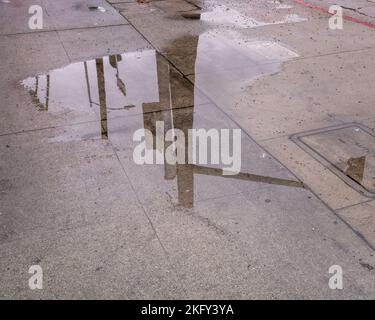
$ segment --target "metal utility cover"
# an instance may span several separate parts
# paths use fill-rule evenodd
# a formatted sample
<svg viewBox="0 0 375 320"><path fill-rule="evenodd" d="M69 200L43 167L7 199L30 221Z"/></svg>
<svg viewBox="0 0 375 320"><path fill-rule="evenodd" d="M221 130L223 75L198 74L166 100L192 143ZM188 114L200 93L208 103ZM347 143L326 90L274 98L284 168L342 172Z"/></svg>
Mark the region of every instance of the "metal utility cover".
<svg viewBox="0 0 375 320"><path fill-rule="evenodd" d="M350 123L342 125L314 130L293 135L291 139L303 149L342 179L349 185L362 194L369 197L375 198L375 139L374 132L370 129L360 124L354 123Z"/></svg>

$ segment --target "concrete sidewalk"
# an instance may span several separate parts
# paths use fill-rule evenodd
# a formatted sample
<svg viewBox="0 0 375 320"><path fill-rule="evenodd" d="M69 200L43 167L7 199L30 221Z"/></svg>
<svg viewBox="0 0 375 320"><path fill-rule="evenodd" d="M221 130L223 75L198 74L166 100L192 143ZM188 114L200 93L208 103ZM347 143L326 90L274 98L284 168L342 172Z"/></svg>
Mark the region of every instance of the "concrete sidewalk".
<svg viewBox="0 0 375 320"><path fill-rule="evenodd" d="M368 1L345 1L345 6L366 12L365 24L344 20L344 30L329 30L329 14L294 1L163 0L140 3L136 1L11 0L0 4L1 113L0 121L0 297L4 299L90 299L375 299L374 136L375 122L373 85L374 79L375 30L371 28L373 3ZM242 129L242 179L215 175L217 168L199 168L188 165L137 165L133 160L133 134L137 129L146 128L155 133L156 122L161 120L174 129ZM337 264L344 270L344 290L330 290L328 269ZM30 30L28 8L37 3L43 8L43 30ZM34 264L43 268L43 290L30 290L28 270ZM331 2L317 0L316 5L327 8Z"/></svg>

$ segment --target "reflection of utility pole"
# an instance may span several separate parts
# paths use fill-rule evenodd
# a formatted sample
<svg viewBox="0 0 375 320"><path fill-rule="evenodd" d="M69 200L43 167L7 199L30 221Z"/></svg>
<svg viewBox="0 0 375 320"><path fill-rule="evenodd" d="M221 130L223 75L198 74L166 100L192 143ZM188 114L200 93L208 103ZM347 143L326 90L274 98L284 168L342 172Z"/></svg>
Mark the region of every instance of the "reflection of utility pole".
<svg viewBox="0 0 375 320"><path fill-rule="evenodd" d="M121 55L110 55L109 58L109 62L111 66L115 69L116 69L116 82L118 89L122 92L125 97L126 95L126 90L125 83L120 79L119 75L118 62L122 60L122 59Z"/></svg>
<svg viewBox="0 0 375 320"><path fill-rule="evenodd" d="M48 111L49 100L50 82L50 76L48 73L46 76L46 92L44 105L43 102L42 104L38 96L39 86L39 76L36 76L35 79L35 91L31 91L31 93L39 111Z"/></svg>
<svg viewBox="0 0 375 320"><path fill-rule="evenodd" d="M87 61L84 61L84 63L85 75L87 88L89 101L90 105L91 108L92 106L93 101L92 103L92 101L90 88L88 72L87 63Z"/></svg>
<svg viewBox="0 0 375 320"><path fill-rule="evenodd" d="M35 94L37 97L37 94L39 86L39 76L36 76L36 81L35 90Z"/></svg>
<svg viewBox="0 0 375 320"><path fill-rule="evenodd" d="M103 58L99 58L101 59L96 59L96 63L97 79L98 84L99 102L100 108L101 130L101 135L103 139L108 139L107 115L106 97L105 90L105 80L104 73Z"/></svg>
<svg viewBox="0 0 375 320"><path fill-rule="evenodd" d="M51 75L47 74L46 79L46 94L45 107L45 111L48 111L49 99L50 82L50 76Z"/></svg>
<svg viewBox="0 0 375 320"><path fill-rule="evenodd" d="M177 163L176 167L177 173L177 183L179 204L187 208L193 207L194 203L194 169L192 165L188 164L185 165ZM178 111L178 109L172 109L173 115L173 127L183 131L185 138L185 162L188 163L189 159L189 138L189 129L193 129L194 115L194 104L191 107ZM176 70L172 68L170 71L169 75L171 87L171 94L170 98L172 107L178 108L177 103L181 89L180 76ZM188 59L192 64L192 68L194 69L196 61L199 37L197 36L188 36L187 38L192 45L191 47L195 49L192 54L194 55L193 59ZM190 92L191 98L187 101L194 101L194 88L191 88Z"/></svg>

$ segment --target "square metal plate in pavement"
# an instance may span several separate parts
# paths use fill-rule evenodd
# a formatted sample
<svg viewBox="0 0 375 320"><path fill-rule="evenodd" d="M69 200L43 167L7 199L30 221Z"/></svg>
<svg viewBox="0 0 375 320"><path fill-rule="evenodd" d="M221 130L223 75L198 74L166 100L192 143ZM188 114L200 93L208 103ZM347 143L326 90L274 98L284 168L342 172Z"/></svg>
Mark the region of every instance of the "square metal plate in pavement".
<svg viewBox="0 0 375 320"><path fill-rule="evenodd" d="M314 130L293 135L291 138L294 142L338 176L345 182L360 193L368 197L375 198L375 139L374 132L370 129L360 124L354 123L347 124Z"/></svg>

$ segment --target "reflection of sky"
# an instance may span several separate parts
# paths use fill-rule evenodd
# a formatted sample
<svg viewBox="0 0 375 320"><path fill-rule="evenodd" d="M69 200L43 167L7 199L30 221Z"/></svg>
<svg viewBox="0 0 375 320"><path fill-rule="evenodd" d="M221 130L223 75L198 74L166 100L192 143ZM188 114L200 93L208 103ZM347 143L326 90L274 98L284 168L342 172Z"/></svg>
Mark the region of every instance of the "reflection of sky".
<svg viewBox="0 0 375 320"><path fill-rule="evenodd" d="M57 112L70 109L74 109L76 111L85 111L89 106L89 101L87 92L87 88L83 63L75 63L63 68L54 70L49 73L50 77L49 92L49 110L52 112ZM46 103L47 85L47 75L43 75L38 77L38 88L37 95L41 103ZM23 81L23 85L30 90L35 90L36 84L36 79L34 78L29 78ZM89 61L88 63L92 68L95 67L95 61Z"/></svg>
<svg viewBox="0 0 375 320"><path fill-rule="evenodd" d="M197 57L195 65L195 74L208 73L214 73L219 71L228 70L239 68L245 68L257 65L285 61L299 56L297 53L273 41L261 41L257 40L246 42L240 39L236 39L235 33L230 33L225 36L216 34L212 32L207 32L200 35L197 50Z"/></svg>
<svg viewBox="0 0 375 320"><path fill-rule="evenodd" d="M278 71L282 63L299 56L297 53L278 43L271 41L263 41L257 40L246 42L242 40L234 33L230 32L225 35L218 35L212 32L207 32L199 36L197 52L197 58L195 66L195 85L205 94L224 109L234 105L238 99L241 99L244 88L248 87L253 81L262 76L272 74Z"/></svg>
<svg viewBox="0 0 375 320"><path fill-rule="evenodd" d="M103 58L106 101L108 110L115 109L121 109L127 106L132 105L141 108L143 103L154 102L159 102L159 97L155 50L147 50L140 52L125 53L121 55L121 61L118 61L118 76L125 85L126 97L118 87L116 73L117 75L117 69L110 65L108 56ZM80 62L71 64L63 68L52 70L49 74L50 78L49 99L48 111L59 113L57 112L72 110L85 112L90 106L89 91L91 96L91 100L96 110L99 103L97 73L95 60L87 60L88 86L86 79L84 63ZM42 75L38 77L38 90L37 95L41 103L45 103L47 90L47 75ZM28 90L35 90L36 84L36 77L32 77L21 82Z"/></svg>
<svg viewBox="0 0 375 320"><path fill-rule="evenodd" d="M109 58L105 56L104 61L105 84L106 98L108 109L116 109L131 105L141 108L143 103L159 102L159 96L155 50L147 50L141 52L127 53L122 55L122 61L118 62L118 66L119 78L125 83L126 91L126 98L117 86L116 75L116 70L109 63Z"/></svg>

